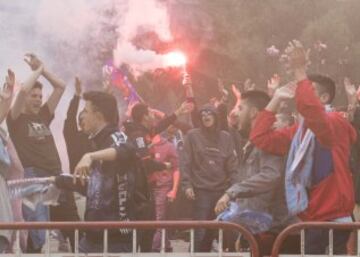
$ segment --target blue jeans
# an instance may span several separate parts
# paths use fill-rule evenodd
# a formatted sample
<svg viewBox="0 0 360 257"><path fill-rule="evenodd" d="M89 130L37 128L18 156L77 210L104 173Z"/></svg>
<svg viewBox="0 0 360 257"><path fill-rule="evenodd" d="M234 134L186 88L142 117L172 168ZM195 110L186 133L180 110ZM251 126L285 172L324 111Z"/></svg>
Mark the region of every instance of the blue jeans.
<svg viewBox="0 0 360 257"><path fill-rule="evenodd" d="M305 232L305 254L326 254L326 249L329 244L329 229L306 229ZM351 232L344 230L333 230L333 252L338 255L342 254L346 255L347 251L346 246L348 240Z"/></svg>
<svg viewBox="0 0 360 257"><path fill-rule="evenodd" d="M195 196L193 212L193 216L194 220L213 220L217 217L214 210L217 202L225 192L221 191L214 191L198 189L194 189ZM200 229L195 230L194 239L195 243L194 248L195 252L208 252L211 250L212 242L216 235L214 230Z"/></svg>
<svg viewBox="0 0 360 257"><path fill-rule="evenodd" d="M49 215L49 210L48 206L42 205L44 204L39 203L34 210L30 208L23 204L22 208L24 220L27 221L46 222L50 220ZM29 230L29 238L31 242L28 246L27 252L38 252L42 247L45 243L46 235L44 230ZM34 178L45 177L49 176L49 173L43 170L38 169L31 167L27 168L24 168L24 178Z"/></svg>

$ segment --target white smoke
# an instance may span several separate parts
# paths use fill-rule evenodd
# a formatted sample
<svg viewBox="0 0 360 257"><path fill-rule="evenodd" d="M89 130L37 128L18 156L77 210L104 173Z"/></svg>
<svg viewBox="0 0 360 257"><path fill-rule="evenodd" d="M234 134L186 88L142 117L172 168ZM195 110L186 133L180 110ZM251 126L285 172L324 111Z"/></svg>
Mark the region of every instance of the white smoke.
<svg viewBox="0 0 360 257"><path fill-rule="evenodd" d="M150 50L137 49L130 41L140 32L154 31L162 41L168 41L173 39L169 28L169 18L165 5L155 0L66 0L58 1L36 0L29 1L17 0L0 0L0 54L1 58L0 67L0 79L9 67L14 70L18 81L24 81L31 71L23 60L24 54L30 52L37 54L43 61L47 68L58 75L67 82L67 88L56 112L55 119L52 124L52 128L61 157L64 171L68 169L68 164L66 150L62 134L63 124L68 106L74 92L73 85L74 77L79 76L87 88L99 88L101 83L101 67L107 57L101 56L113 52L113 57L117 65L125 62L138 71L145 71L162 65L161 60L162 56ZM51 93L51 86L42 79L45 85L44 99Z"/></svg>
<svg viewBox="0 0 360 257"><path fill-rule="evenodd" d="M127 63L131 65L132 69L137 73L164 67L165 65L164 60L165 54L159 54L152 50L148 49L139 49L131 43L133 39L140 32L155 32L161 41L166 42L171 41L173 38L170 29L170 23L167 8L166 10L166 5L155 0L149 0L145 1L141 0L133 0L128 2L127 9L124 18L119 21L118 31L118 37L116 49L114 51L114 61L115 65L119 66L123 63Z"/></svg>

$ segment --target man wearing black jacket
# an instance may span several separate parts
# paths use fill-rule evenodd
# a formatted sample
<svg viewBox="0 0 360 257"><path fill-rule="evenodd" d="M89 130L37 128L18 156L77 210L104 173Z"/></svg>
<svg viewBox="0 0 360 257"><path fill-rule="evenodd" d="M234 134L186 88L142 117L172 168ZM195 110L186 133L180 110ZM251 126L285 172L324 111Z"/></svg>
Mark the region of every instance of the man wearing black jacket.
<svg viewBox="0 0 360 257"><path fill-rule="evenodd" d="M87 197L85 216L85 221L127 221L132 219L133 214L131 210L132 207L128 176L136 170L137 164L135 151L129 145L125 144L126 136L117 129L118 113L116 99L112 96L106 93L98 91L91 91L84 94L83 98L86 102L83 112L83 127L85 131L89 132L91 142L93 147L92 151L96 151L112 147L117 147L119 153L114 161L101 161L91 160L92 164L88 174L79 173L77 170L73 175L89 175L88 181L81 180L81 183L72 184L72 180L67 177L62 176L58 176L55 181L58 187L80 192ZM121 230L113 229L109 231L108 251L113 252L130 252L132 248L131 231L127 230ZM80 240L80 251L86 253L99 252L103 252L103 233L96 230L87 230L84 237ZM91 154L85 154L82 160L87 160Z"/></svg>

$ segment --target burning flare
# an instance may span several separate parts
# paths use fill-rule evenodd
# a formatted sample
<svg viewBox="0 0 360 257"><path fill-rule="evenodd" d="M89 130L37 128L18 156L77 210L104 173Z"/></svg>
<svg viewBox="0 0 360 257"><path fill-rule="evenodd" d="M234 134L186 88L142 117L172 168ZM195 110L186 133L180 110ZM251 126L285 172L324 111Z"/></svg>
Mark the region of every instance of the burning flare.
<svg viewBox="0 0 360 257"><path fill-rule="evenodd" d="M180 51L172 51L174 52L170 52L164 55L163 58L164 66L171 67L183 67L186 65L187 59L185 55L185 54Z"/></svg>

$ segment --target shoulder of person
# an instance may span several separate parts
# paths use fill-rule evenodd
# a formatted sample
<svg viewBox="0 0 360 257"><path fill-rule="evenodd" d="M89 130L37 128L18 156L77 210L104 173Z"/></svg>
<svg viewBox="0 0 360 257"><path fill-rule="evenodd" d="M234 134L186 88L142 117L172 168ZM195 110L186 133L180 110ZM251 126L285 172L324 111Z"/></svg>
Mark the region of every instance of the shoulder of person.
<svg viewBox="0 0 360 257"><path fill-rule="evenodd" d="M201 133L201 129L199 128L194 128L190 130L189 130L187 134L185 135L188 137L190 137Z"/></svg>
<svg viewBox="0 0 360 257"><path fill-rule="evenodd" d="M350 121L346 118L343 112L329 112L328 115L330 121L333 125L338 126L352 126Z"/></svg>
<svg viewBox="0 0 360 257"><path fill-rule="evenodd" d="M228 131L222 130L221 129L220 134L222 137L231 138L231 135Z"/></svg>
<svg viewBox="0 0 360 257"><path fill-rule="evenodd" d="M265 161L265 159L270 160L279 161L283 161L285 160L284 156L275 155L260 149L256 147L254 147L253 151L257 152L255 153L260 157L258 158L263 158Z"/></svg>

